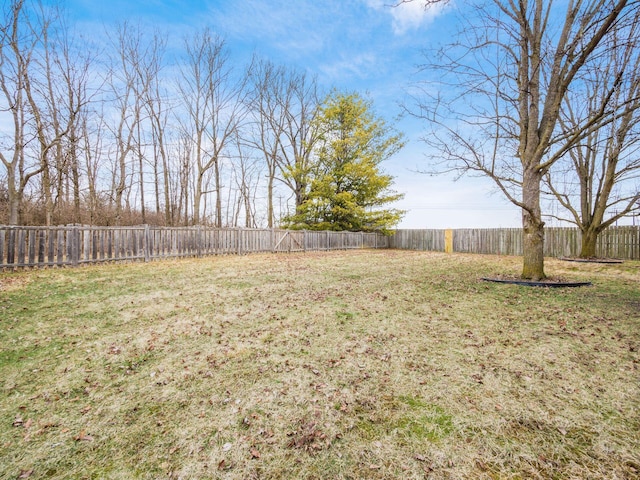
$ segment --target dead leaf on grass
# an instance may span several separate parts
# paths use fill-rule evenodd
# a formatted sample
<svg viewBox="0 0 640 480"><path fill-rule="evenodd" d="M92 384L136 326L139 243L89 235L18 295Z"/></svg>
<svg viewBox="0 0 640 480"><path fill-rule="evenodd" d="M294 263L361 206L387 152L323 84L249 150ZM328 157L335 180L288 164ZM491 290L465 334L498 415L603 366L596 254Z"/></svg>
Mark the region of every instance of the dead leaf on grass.
<svg viewBox="0 0 640 480"><path fill-rule="evenodd" d="M93 437L87 434L85 430L83 430L73 439L76 441L83 441L90 442L95 441Z"/></svg>
<svg viewBox="0 0 640 480"><path fill-rule="evenodd" d="M33 474L34 470L35 469L29 469L27 470L21 470L17 478L20 479L24 479L28 478Z"/></svg>
<svg viewBox="0 0 640 480"><path fill-rule="evenodd" d="M254 448L250 451L252 459L259 459L261 455L259 451L256 449Z"/></svg>
<svg viewBox="0 0 640 480"><path fill-rule="evenodd" d="M302 422L299 428L287 434L290 438L287 447L305 450L309 453L313 454L329 446L331 443L326 434L318 428L317 423L313 422Z"/></svg>

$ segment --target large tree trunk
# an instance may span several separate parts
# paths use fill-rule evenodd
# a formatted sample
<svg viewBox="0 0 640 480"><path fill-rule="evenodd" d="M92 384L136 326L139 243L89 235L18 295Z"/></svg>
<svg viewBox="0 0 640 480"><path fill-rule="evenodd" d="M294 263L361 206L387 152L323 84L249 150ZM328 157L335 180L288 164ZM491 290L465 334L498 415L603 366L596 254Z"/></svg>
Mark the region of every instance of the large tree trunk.
<svg viewBox="0 0 640 480"><path fill-rule="evenodd" d="M194 225L200 225L200 215L201 203L203 195L203 182L202 173L198 172L195 185L194 199L193 222Z"/></svg>
<svg viewBox="0 0 640 480"><path fill-rule="evenodd" d="M599 231L592 228L582 229L581 242L581 250L579 256L581 258L596 258L596 248Z"/></svg>
<svg viewBox="0 0 640 480"><path fill-rule="evenodd" d="M274 228L274 206L273 202L274 182L275 172L272 168L272 165L269 165L269 172L267 186L267 228Z"/></svg>
<svg viewBox="0 0 640 480"><path fill-rule="evenodd" d="M115 206L116 210L115 215L115 224L119 227L122 223L123 203L123 199L124 193L126 186L126 163L125 154L120 154L119 163L119 178L115 179L114 178L115 199ZM118 175L116 172L114 175Z"/></svg>
<svg viewBox="0 0 640 480"><path fill-rule="evenodd" d="M251 202L250 195L249 186L243 185L243 198L245 210L245 224L246 228L251 228L255 226L254 224L253 217L251 209Z"/></svg>
<svg viewBox="0 0 640 480"><path fill-rule="evenodd" d="M19 207L19 200L10 197L9 212L9 225L16 225L20 224Z"/></svg>
<svg viewBox="0 0 640 480"><path fill-rule="evenodd" d="M73 209L74 223L82 223L81 216L80 178L80 176L77 152L77 142L78 140L75 135L75 126L71 132L70 143L71 170L73 190L73 201L74 205Z"/></svg>
<svg viewBox="0 0 640 480"><path fill-rule="evenodd" d="M42 179L41 183L42 187L42 191L45 202L45 226L51 226L53 217L54 206L52 194L52 189L50 172L49 167L46 160L46 154L42 154Z"/></svg>
<svg viewBox="0 0 640 480"><path fill-rule="evenodd" d="M306 195L307 191L307 182L300 179L295 179L295 191L296 209L302 205L307 199Z"/></svg>
<svg viewBox="0 0 640 480"><path fill-rule="evenodd" d="M537 281L545 278L544 267L544 223L541 218L540 197L540 188L542 177L537 170L528 168L524 172L522 189L523 195L522 202L525 207L522 214L523 228L523 265L522 278Z"/></svg>
<svg viewBox="0 0 640 480"><path fill-rule="evenodd" d="M8 189L9 211L8 225L18 225L20 220L19 214L21 199L20 191L16 187L15 170L12 164L6 164L7 172L7 185Z"/></svg>

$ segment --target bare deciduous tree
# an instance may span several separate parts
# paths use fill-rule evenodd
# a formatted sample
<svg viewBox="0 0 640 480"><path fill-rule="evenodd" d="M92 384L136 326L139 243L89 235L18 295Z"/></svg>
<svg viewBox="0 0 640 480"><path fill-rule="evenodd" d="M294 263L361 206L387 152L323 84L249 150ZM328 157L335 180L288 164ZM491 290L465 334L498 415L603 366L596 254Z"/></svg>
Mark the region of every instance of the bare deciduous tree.
<svg viewBox="0 0 640 480"><path fill-rule="evenodd" d="M135 89L136 101L140 106L142 110L140 117L136 125L136 149L138 173L138 187L140 198L141 221L146 224L145 177L146 163L150 164L152 169L155 188L156 213L159 209L159 171L158 156L166 163L165 136L165 130L167 113L162 110L164 106L160 91L159 78L166 41L157 31L149 41L139 45L136 57L131 59L136 76ZM151 145L146 141L149 136Z"/></svg>
<svg viewBox="0 0 640 480"><path fill-rule="evenodd" d="M556 3L543 0L492 0L488 2L466 2L462 20L464 24L456 41L443 49L437 57L428 61L425 70L437 72L432 82L423 84L422 92L417 94L417 108L411 112L428 120L433 130L424 138L453 169L463 172L473 172L489 176L512 203L521 208L524 238L523 279L544 279L544 224L540 201L542 180L553 165L578 143L586 133L602 122L601 116L595 116L578 131L568 137L558 130L561 106L571 88L579 86L576 77L607 36L629 17L637 15L639 3L626 0L591 0ZM427 0L427 4L442 3L448 0Z"/></svg>
<svg viewBox="0 0 640 480"><path fill-rule="evenodd" d="M58 222L63 216L63 211L73 203L72 214L64 217L75 222L80 222L80 189L79 152L82 112L86 110L93 98L93 89L90 85L90 70L93 60L91 50L85 45L79 46L60 16L55 27L43 33L43 47L38 64L45 77L39 79L37 91L39 99L32 106L32 110L40 109L40 116L50 133L45 132L42 136L52 138L54 147L48 150L52 158L43 159L43 186L48 185L45 190L46 206L46 223L50 224L55 221L56 211ZM46 15L42 8L42 17ZM73 202L69 201L72 194Z"/></svg>
<svg viewBox="0 0 640 480"><path fill-rule="evenodd" d="M580 80L582 87L571 92L566 97L561 109L560 124L565 136L572 136L594 117L602 118L599 127L588 130L584 136L545 176L545 184L552 196L567 214L552 216L576 225L580 229L582 241L580 256L586 258L595 256L598 236L606 228L626 215L639 209L640 194L637 190L637 182L640 175L640 58L640 18L636 18L631 24L615 31L603 45L602 52L588 63Z"/></svg>
<svg viewBox="0 0 640 480"><path fill-rule="evenodd" d="M80 128L81 132L80 137L83 140L80 146L84 159L83 166L88 193L86 197L86 208L88 211L88 222L91 224L105 223L105 219L100 219L98 213L100 206L99 174L104 163L103 146L105 139L105 134L106 126L104 123L104 115L99 112L85 112L81 112Z"/></svg>
<svg viewBox="0 0 640 480"><path fill-rule="evenodd" d="M166 46L166 37L155 32L150 46L145 56L145 62L139 68L139 77L147 79L148 83L144 104L150 124L151 152L152 157L150 160L153 171L156 214L160 215L160 207L164 204L164 223L169 226L173 225L173 218L171 211L170 191L171 187L169 179L170 172L168 147L167 142L170 135L168 124L170 109L167 94L161 85L162 81L160 74L164 64L163 59ZM162 185L163 197L161 201L160 189Z"/></svg>
<svg viewBox="0 0 640 480"><path fill-rule="evenodd" d="M185 117L182 121L183 131L192 137L193 145L193 154L195 158L193 220L196 224L200 223L204 197L207 193L206 178L213 171L215 202L215 226L222 227L222 163L226 150L234 137L245 115L242 96L244 88L245 79L234 79L232 69L228 61L228 54L223 40L206 29L200 33L185 42L187 54L185 61L181 66L181 75L179 89L186 112Z"/></svg>
<svg viewBox="0 0 640 480"><path fill-rule="evenodd" d="M281 148L278 165L282 173L283 180L293 192L295 200L295 208L299 207L306 199L312 167L314 163L313 156L314 148L320 137L318 125L315 119L319 111L321 101L316 79L307 77L306 73L291 72L288 85L289 97L288 107L285 113L286 120L283 133L284 139L280 142Z"/></svg>
<svg viewBox="0 0 640 480"><path fill-rule="evenodd" d="M88 114L88 108L95 95L95 87L90 86L91 65L93 61L92 53L86 46L80 51L76 48L72 49L68 42L63 42L60 63L62 79L62 87L65 93L63 97L65 102L64 109L67 113L68 133L65 138L64 149L67 181L71 179L73 202L73 221L77 223L81 222L82 197L81 192L82 188L81 181L81 158L83 150L82 146L84 133L83 124ZM69 188L67 188L67 205L69 202Z"/></svg>
<svg viewBox="0 0 640 480"><path fill-rule="evenodd" d="M114 162L112 170L112 184L111 188L115 210L115 224L121 224L125 204L130 206L130 195L135 173L132 156L140 142L139 135L139 126L143 116L144 90L145 86L141 84L137 71L143 55L143 51L141 46L143 39L142 32L138 29L125 22L117 28L114 57L109 75L108 85L111 96L109 103L114 112L105 112L114 119L113 123L107 121L114 141L113 150Z"/></svg>
<svg viewBox="0 0 640 480"><path fill-rule="evenodd" d="M259 187L259 179L262 172L263 172L261 162L256 159L251 157L250 150L244 147L244 142L238 134L238 138L234 142L237 148L237 155L234 164L233 177L238 194L235 208L233 225L238 226L240 218L244 218L244 226L248 228L253 228L257 227L256 214L256 198Z"/></svg>
<svg viewBox="0 0 640 480"><path fill-rule="evenodd" d="M49 45L47 40L51 23L53 19L50 13L22 0L14 0L7 6L3 16L2 35L0 39L0 81L5 103L2 108L4 112L10 112L13 122L12 139L8 135L3 138L0 158L7 171L9 203L9 224L21 223L21 211L25 190L32 179L44 173L41 183L46 202L47 224L53 207L49 166L50 151L59 145L67 131L60 128L57 106L53 98L43 104L42 100L47 98L47 90L51 85L52 77Z"/></svg>
<svg viewBox="0 0 640 480"><path fill-rule="evenodd" d="M25 189L30 179L39 174L42 167L38 164L26 164L25 150L29 141L28 123L30 117L25 90L25 79L38 38L28 32L24 32L24 0L16 0L4 6L0 44L0 87L3 93L2 112L9 112L12 122L11 131L2 136L0 147L0 159L6 169L7 191L9 213L8 218L9 224L18 224L22 221L20 212Z"/></svg>
<svg viewBox="0 0 640 480"><path fill-rule="evenodd" d="M316 80L309 80L306 74L265 61L253 62L249 75L252 83L251 108L254 115L253 128L248 133L247 141L263 155L267 169L267 226L272 227L275 223L274 193L275 181L278 180L291 190L297 208L304 200L304 195L307 189L311 167L313 147L318 135L316 125L313 120L318 110L319 103Z"/></svg>
<svg viewBox="0 0 640 480"><path fill-rule="evenodd" d="M285 67L279 67L268 61L254 61L250 67L248 73L251 91L248 97L248 106L252 114L252 120L249 124L250 129L245 137L245 142L261 153L266 167L267 183L267 226L271 229L274 225L274 185L285 122L285 113L289 106L287 86L286 71Z"/></svg>

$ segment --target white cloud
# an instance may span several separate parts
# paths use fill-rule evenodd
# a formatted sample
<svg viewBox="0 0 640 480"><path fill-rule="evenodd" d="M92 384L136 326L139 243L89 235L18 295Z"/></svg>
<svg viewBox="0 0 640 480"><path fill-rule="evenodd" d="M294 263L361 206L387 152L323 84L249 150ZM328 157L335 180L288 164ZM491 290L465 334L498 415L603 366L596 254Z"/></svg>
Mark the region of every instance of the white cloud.
<svg viewBox="0 0 640 480"><path fill-rule="evenodd" d="M325 63L319 66L319 70L326 83L335 84L340 84L346 81L353 81L353 79L364 79L371 75L371 71L378 69L378 59L374 53L369 52L365 52L349 56L340 55L339 58Z"/></svg>
<svg viewBox="0 0 640 480"><path fill-rule="evenodd" d="M383 0L364 0L368 7L373 9L387 12L392 18L392 24L393 30L396 35L401 35L418 28L429 23L443 12L447 6L449 2L443 1L425 7L425 0L414 0L406 2Z"/></svg>
<svg viewBox="0 0 640 480"><path fill-rule="evenodd" d="M331 6L320 5L311 0L301 0L295 3L294 8L289 2L282 0L267 2L259 0L246 0L242 2L219 2L220 5L211 6L210 10L212 23L224 34L237 39L251 40L255 41L259 51L265 45L287 53L289 57L298 57L315 53L323 49L326 44L326 38L331 38L331 23L326 21L324 17L331 18Z"/></svg>

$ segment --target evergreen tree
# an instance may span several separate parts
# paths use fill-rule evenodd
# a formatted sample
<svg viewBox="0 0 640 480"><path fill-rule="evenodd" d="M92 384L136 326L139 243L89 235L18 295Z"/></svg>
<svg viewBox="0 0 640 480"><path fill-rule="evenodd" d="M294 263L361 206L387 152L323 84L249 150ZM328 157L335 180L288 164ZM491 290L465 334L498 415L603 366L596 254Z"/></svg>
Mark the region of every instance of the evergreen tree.
<svg viewBox="0 0 640 480"><path fill-rule="evenodd" d="M380 172L381 163L401 149L404 144L401 134L386 125L383 119L375 117L372 112L372 104L357 94L345 94L333 91L324 102L316 119L321 136L317 143L315 163L310 173L311 177L305 199L292 215L284 219L285 226L289 228L316 230L381 231L387 233L399 222L404 212L397 209L381 208L404 196L390 190L394 177Z"/></svg>

